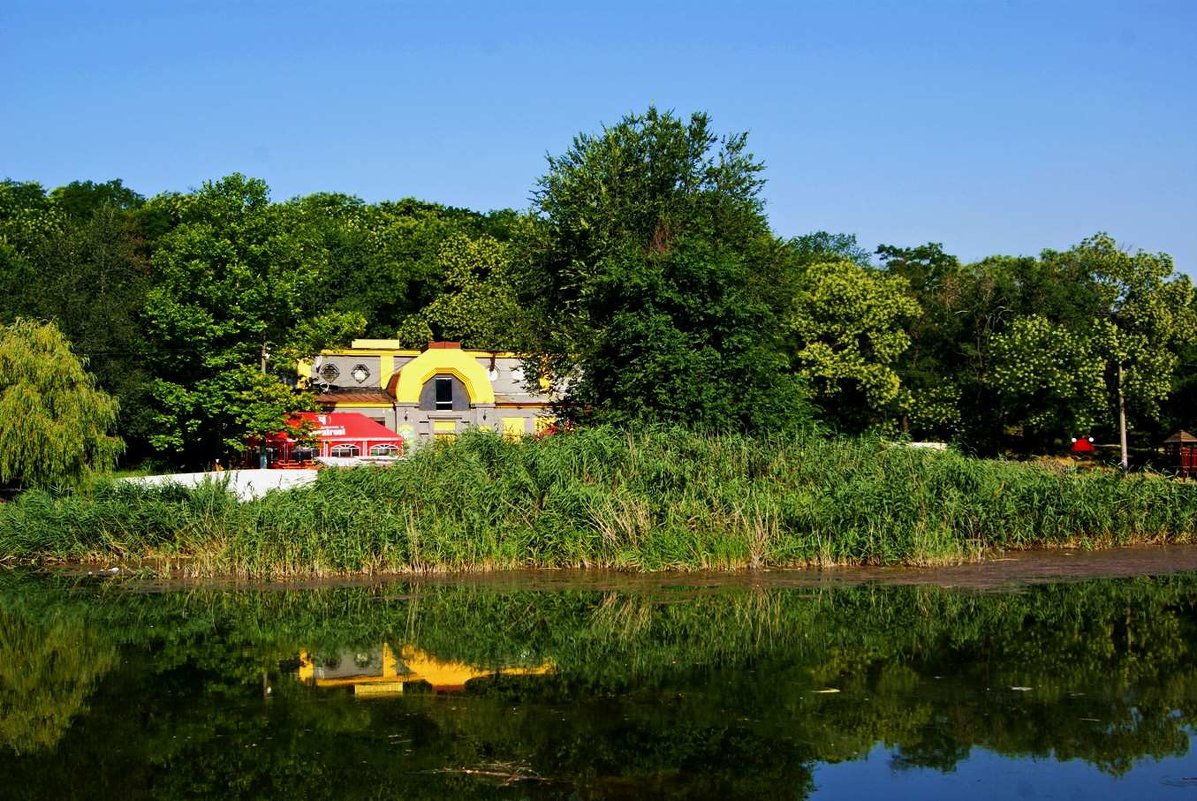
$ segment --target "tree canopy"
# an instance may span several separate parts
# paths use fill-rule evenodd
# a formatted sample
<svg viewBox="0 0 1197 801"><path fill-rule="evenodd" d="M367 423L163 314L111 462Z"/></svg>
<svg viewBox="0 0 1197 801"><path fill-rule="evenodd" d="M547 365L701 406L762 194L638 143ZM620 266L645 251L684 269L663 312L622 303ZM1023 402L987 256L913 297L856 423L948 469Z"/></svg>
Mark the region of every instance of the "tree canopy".
<svg viewBox="0 0 1197 801"><path fill-rule="evenodd" d="M153 260L156 281L146 298L144 317L156 349L156 377L152 390L156 416L151 442L160 450L174 450L191 463L208 461L226 450L241 450L249 436L264 433L261 409L278 409L278 418L268 430L281 428L289 414L311 405L296 394L293 405L278 404L277 380L262 382L262 374L293 375L295 359L360 332L365 322L357 313L328 311L315 294L328 264L316 232L288 207L270 204L265 182L237 175L206 184L192 196L151 200L170 204L181 222L158 241ZM248 428L248 421L257 421L258 430Z"/></svg>
<svg viewBox="0 0 1197 801"><path fill-rule="evenodd" d="M0 484L22 487L49 487L77 483L88 471L110 469L123 448L121 440L109 433L117 420L117 403L96 386L96 381L55 325L20 318L10 325L0 327Z"/></svg>
<svg viewBox="0 0 1197 801"><path fill-rule="evenodd" d="M908 283L901 276L879 273L847 259L813 264L806 270L804 282L797 292L789 325L796 343L799 371L819 397L835 408L834 421L847 429L859 431L876 424L897 408L902 384L894 365L910 343L907 325L921 314L918 303L908 295Z"/></svg>
<svg viewBox="0 0 1197 801"><path fill-rule="evenodd" d="M768 225L762 193L765 171L743 133L717 134L705 113L684 116L652 108L573 139L535 184L530 210L475 211L409 197L375 202L327 191L275 203L264 181L236 174L147 199L119 179L75 181L50 189L32 181L0 180L0 326L24 317L53 322L119 408L114 430L128 445L127 458L198 464L245 446L246 437L314 399L278 384L294 374L295 359L361 336L398 339L415 349L431 339L456 339L468 347L518 351L529 358L524 375L550 378L563 395L559 413L577 423L680 424L706 430L786 430L819 419L839 431L879 430L952 441L977 453L1052 451L1087 433L1112 443L1124 410L1132 442L1153 445L1173 430L1197 426L1197 306L1192 285L1165 254L1126 250L1105 233L1038 255L994 255L966 264L937 244L883 244L872 253L850 233L813 232L782 238Z"/></svg>
<svg viewBox="0 0 1197 801"><path fill-rule="evenodd" d="M644 115L629 115L597 135L579 134L565 154L552 158L533 198L540 222L522 289L539 334L538 345L551 376L565 392L566 413L578 420L614 422L678 422L700 428L773 429L803 424L806 414L801 387L782 349L782 322L794 276L782 245L769 231L760 197L762 164L747 151L746 134L715 135L705 114L693 114L687 121L651 107Z"/></svg>

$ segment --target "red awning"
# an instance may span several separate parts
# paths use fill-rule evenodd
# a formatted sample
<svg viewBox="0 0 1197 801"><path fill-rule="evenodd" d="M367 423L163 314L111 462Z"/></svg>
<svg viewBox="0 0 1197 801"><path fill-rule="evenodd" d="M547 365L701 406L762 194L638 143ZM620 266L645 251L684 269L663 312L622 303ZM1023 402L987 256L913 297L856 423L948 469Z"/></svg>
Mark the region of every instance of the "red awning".
<svg viewBox="0 0 1197 801"><path fill-rule="evenodd" d="M356 446L360 456L372 455L370 449L392 444L402 452L405 443L400 435L377 422L359 413L349 412L318 413L313 412L301 412L294 421L307 420L313 425L312 436L317 440L316 451L321 456L332 456L332 449L337 446ZM283 458L289 458L296 441L284 431L268 436L268 441L282 452Z"/></svg>
<svg viewBox="0 0 1197 801"><path fill-rule="evenodd" d="M313 435L323 441L393 442L397 444L403 440L398 434L379 423L359 413L347 412L318 413L314 412L302 412L297 416L314 424Z"/></svg>

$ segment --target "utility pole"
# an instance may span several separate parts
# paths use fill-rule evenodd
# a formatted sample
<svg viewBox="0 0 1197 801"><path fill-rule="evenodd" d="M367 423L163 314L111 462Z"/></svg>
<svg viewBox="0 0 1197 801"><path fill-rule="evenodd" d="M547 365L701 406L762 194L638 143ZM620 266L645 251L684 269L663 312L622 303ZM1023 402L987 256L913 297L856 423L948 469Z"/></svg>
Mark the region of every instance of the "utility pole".
<svg viewBox="0 0 1197 801"><path fill-rule="evenodd" d="M260 434L259 461L259 468L264 470L268 468L267 448L266 433ZM263 335L260 356L260 367L262 375L267 375L268 344L264 333Z"/></svg>
<svg viewBox="0 0 1197 801"><path fill-rule="evenodd" d="M1123 386L1123 364L1119 359L1117 371L1117 398L1119 414L1119 421L1121 468L1125 472L1129 469L1128 448L1126 403Z"/></svg>

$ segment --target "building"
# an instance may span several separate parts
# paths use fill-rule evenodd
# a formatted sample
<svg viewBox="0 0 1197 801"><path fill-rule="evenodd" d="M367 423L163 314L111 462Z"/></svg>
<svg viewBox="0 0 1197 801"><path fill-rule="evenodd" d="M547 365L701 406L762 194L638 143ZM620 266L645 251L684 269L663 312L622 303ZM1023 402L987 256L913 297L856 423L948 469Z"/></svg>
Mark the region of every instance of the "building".
<svg viewBox="0 0 1197 801"><path fill-rule="evenodd" d="M328 350L312 361L298 364L300 380L313 388L324 412L357 412L399 434L408 443L426 442L436 437L452 437L470 427L492 430L513 437L539 433L552 424L551 398L544 383L524 374L523 361L516 354L462 349L457 342L432 342L423 352L400 348L398 341L358 339L345 350Z"/></svg>

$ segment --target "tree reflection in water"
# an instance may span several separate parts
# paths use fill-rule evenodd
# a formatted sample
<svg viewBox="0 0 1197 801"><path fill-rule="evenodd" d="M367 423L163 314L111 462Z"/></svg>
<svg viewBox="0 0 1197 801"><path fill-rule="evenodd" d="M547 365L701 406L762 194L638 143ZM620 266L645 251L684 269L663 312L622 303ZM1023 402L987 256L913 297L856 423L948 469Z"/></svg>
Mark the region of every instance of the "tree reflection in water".
<svg viewBox="0 0 1197 801"><path fill-rule="evenodd" d="M282 797L327 793L341 798L410 797L803 797L812 793L815 765L861 758L883 744L896 771L922 767L950 772L978 748L1014 759L1082 760L1110 776L1133 775L1136 761L1187 755L1197 688L1195 575L1034 586L1017 593L977 594L927 587L858 586L834 589L497 592L474 586L399 585L295 591L132 593L119 586L94 586L12 575L0 579L0 767L17 797Z"/></svg>
<svg viewBox="0 0 1197 801"><path fill-rule="evenodd" d="M0 744L18 754L35 752L55 746L76 716L87 711L85 702L99 677L111 669L117 649L111 643L98 636L79 618L63 618L34 622L19 614L0 608Z"/></svg>

